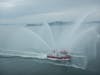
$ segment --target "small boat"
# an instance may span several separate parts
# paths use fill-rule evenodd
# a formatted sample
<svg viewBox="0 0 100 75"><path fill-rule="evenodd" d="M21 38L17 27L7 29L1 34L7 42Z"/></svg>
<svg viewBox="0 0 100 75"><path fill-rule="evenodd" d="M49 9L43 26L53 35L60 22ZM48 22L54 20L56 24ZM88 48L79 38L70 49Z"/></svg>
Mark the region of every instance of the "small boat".
<svg viewBox="0 0 100 75"><path fill-rule="evenodd" d="M71 60L71 57L66 50L56 51L54 49L53 53L47 55L47 58L53 60Z"/></svg>

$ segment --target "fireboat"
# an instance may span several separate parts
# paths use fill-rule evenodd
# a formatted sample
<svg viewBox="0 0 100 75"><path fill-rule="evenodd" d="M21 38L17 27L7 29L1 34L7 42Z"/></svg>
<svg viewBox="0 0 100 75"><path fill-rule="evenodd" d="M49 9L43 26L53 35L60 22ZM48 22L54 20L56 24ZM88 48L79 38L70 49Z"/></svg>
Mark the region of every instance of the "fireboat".
<svg viewBox="0 0 100 75"><path fill-rule="evenodd" d="M47 58L51 60L66 60L70 61L71 59L71 54L70 56L66 50L59 50L61 51L54 50L52 53L47 55Z"/></svg>

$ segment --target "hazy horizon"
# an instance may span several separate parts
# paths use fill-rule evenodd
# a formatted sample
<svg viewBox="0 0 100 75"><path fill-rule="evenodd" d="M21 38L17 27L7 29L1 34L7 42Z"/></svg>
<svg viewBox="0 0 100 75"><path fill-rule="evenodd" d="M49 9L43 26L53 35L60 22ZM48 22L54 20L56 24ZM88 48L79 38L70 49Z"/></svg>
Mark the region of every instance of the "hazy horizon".
<svg viewBox="0 0 100 75"><path fill-rule="evenodd" d="M29 23L40 22L53 20L77 20L75 19L80 18L85 15L89 13L93 13L89 16L89 20L95 20L93 19L99 20L100 18L100 13L99 15L100 9L99 11L100 5L100 0L41 0L43 1L39 0L0 0L0 21L1 25L3 23L10 23L8 24L13 23L11 24L16 23L25 23L23 24Z"/></svg>

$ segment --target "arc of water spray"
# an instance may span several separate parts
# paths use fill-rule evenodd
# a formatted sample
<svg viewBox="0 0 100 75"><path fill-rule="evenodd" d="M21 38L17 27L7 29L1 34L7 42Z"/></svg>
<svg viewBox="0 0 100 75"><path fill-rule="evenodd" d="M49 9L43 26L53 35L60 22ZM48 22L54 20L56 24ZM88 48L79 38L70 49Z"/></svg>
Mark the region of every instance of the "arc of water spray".
<svg viewBox="0 0 100 75"><path fill-rule="evenodd" d="M49 49L51 49L47 42L46 41L45 42L43 38L33 31L29 29L28 30L32 32L35 37L36 37L45 44L48 48Z"/></svg>
<svg viewBox="0 0 100 75"><path fill-rule="evenodd" d="M80 26L84 21L85 19L96 12L96 10L92 10L92 11L87 13L86 16L83 16L83 20L80 20L79 24L77 21L76 24L77 25L79 26L74 29L77 33L77 31L80 27ZM81 37L87 34L89 33L87 32L93 31L94 28L95 30L95 27L91 27L93 28L88 28L87 31L85 29L81 32L78 33L81 34L80 36L77 37L79 38L81 36ZM96 51L94 53L96 58ZM73 33L74 33L74 32L73 31Z"/></svg>
<svg viewBox="0 0 100 75"><path fill-rule="evenodd" d="M74 40L74 42L73 42L73 46L75 46L77 41L80 39L80 37L87 36L91 31L94 31L95 27L87 28L87 30L83 32L81 34L77 36L77 39L76 40ZM88 61L88 59L87 56L84 56L84 68L86 68L88 62L87 61ZM96 56L96 51L91 52L94 53L95 56ZM73 57L77 57L72 55ZM76 53L74 52L75 54L77 54L77 52ZM80 57L80 54L79 57ZM95 43L94 43L95 44ZM94 46L95 46L95 45Z"/></svg>
<svg viewBox="0 0 100 75"><path fill-rule="evenodd" d="M45 25L48 30L50 37L50 39L52 43L54 49L58 48L56 46L56 44L53 33L51 29L49 24L46 22L44 22L44 27Z"/></svg>
<svg viewBox="0 0 100 75"><path fill-rule="evenodd" d="M86 15L84 15L76 21L74 27L73 27L71 32L69 36L71 38L74 34L75 33L76 33L79 28L80 28L82 23L83 23L85 19L94 13L96 12L94 10L86 13L84 14Z"/></svg>
<svg viewBox="0 0 100 75"><path fill-rule="evenodd" d="M70 34L68 34L68 36L66 38L69 41L69 40L72 41L73 38L75 33L76 34L78 30L81 27L81 25L87 17L90 16L91 14L95 13L96 10L93 10L93 11L89 12L86 13L85 15L83 15L82 17L78 19L75 23L74 27L69 32L70 32ZM63 38L65 36L65 33L62 35ZM78 32L78 33L81 33L81 32ZM64 39L63 42L64 42ZM66 31L65 32L66 32Z"/></svg>
<svg viewBox="0 0 100 75"><path fill-rule="evenodd" d="M92 31L97 27L90 27L92 28L88 28L76 37L78 38L73 41L78 40L79 40L79 38L84 36L88 34L88 33ZM76 43L74 42L73 42L74 44Z"/></svg>
<svg viewBox="0 0 100 75"><path fill-rule="evenodd" d="M76 33L76 31L80 28L81 23L83 23L84 19L87 18L87 17L90 13L84 15L80 19L78 19L79 20L74 23L74 27L69 31L71 33L67 35L66 39L69 40L73 38L75 33ZM63 38L65 36L65 33L62 35ZM63 40L63 42L65 41ZM65 31L66 32L66 31ZM72 41L72 40L71 41Z"/></svg>
<svg viewBox="0 0 100 75"><path fill-rule="evenodd" d="M75 47L76 43L81 37L88 36L88 34L90 34L90 31L92 34L94 34L93 36L94 36L95 39L96 39L96 36L94 36L94 35L96 35L96 30L95 29L96 29L96 27L87 28L88 29L80 34L80 35L78 35L76 40L74 40L73 45ZM93 49L92 54L91 53L93 59L96 58L96 55L97 53L95 48L96 48L96 42L97 42L97 40L93 40L92 50ZM84 52L85 52L85 55L88 52L85 50ZM87 57L87 60L88 60L88 57ZM84 42L84 41L83 42ZM89 52L90 52L90 51Z"/></svg>

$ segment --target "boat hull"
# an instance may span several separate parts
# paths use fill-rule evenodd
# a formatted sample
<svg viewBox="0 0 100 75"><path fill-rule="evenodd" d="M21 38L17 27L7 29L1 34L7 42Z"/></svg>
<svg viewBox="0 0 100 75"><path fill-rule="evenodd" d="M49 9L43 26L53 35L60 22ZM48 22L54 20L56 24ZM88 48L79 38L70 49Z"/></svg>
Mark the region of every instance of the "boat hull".
<svg viewBox="0 0 100 75"><path fill-rule="evenodd" d="M62 57L52 56L48 55L47 58L53 60L71 60L71 56L66 56Z"/></svg>

